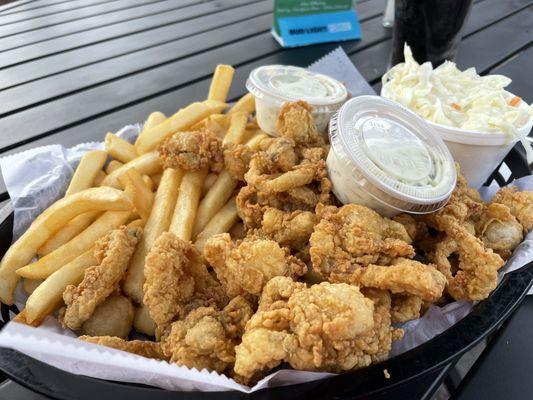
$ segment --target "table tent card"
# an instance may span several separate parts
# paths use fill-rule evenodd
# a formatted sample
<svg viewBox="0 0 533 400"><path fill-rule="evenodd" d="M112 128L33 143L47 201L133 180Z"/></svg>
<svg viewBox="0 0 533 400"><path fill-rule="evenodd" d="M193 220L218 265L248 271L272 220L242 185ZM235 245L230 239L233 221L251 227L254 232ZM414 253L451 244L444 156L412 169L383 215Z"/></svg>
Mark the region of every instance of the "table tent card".
<svg viewBox="0 0 533 400"><path fill-rule="evenodd" d="M284 47L293 47L309 45L319 43L361 39L361 32L359 22L351 0L274 0L274 20L271 32L275 39Z"/></svg>

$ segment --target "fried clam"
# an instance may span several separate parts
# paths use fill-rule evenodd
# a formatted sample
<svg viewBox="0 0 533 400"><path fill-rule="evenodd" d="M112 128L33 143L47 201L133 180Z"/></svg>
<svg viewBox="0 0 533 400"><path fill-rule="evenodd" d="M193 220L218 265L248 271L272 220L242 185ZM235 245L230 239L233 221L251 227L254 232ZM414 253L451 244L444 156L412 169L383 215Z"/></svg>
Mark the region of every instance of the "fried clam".
<svg viewBox="0 0 533 400"><path fill-rule="evenodd" d="M261 238L248 237L241 241L232 242L230 235L226 233L213 236L207 242L204 253L207 260L213 268L224 287L227 294L231 297L239 295L248 296L259 296L265 284L271 279L277 276L285 276L295 279L307 273L307 267L303 262L291 255L289 249L282 247L275 241Z"/></svg>
<svg viewBox="0 0 533 400"><path fill-rule="evenodd" d="M161 347L164 355L168 358L170 362L199 370L205 369L222 373L229 372L235 360L235 346L239 343L246 324L254 313L252 306L243 297L239 296L232 299L221 311L216 306L204 307L199 307L193 310L183 319L173 322L167 335L163 338Z"/></svg>
<svg viewBox="0 0 533 400"><path fill-rule="evenodd" d="M390 313L390 296L386 291L368 290L364 296L357 286L324 282L310 287L285 277L275 277L265 286L260 301L258 310L247 324L241 344L236 347L235 373L245 382L252 382L264 373L284 361L289 363L293 368L302 370L339 372L357 369L385 359L390 351L392 341L397 335L391 326Z"/></svg>
<svg viewBox="0 0 533 400"><path fill-rule="evenodd" d="M524 228L512 214L510 208L504 204L496 203L489 203L475 224L477 233L486 247L490 248L500 255L503 259L507 259L511 255L513 251L522 241L524 234Z"/></svg>
<svg viewBox="0 0 533 400"><path fill-rule="evenodd" d="M360 205L350 204L339 208L332 206L317 206L317 215L319 220L310 238L310 252L311 260L315 272L320 274L326 279L335 273L339 279L342 274L350 275L362 266L373 264L385 265L399 257L411 258L415 254L411 242L411 238L402 224L381 216L373 210Z"/></svg>

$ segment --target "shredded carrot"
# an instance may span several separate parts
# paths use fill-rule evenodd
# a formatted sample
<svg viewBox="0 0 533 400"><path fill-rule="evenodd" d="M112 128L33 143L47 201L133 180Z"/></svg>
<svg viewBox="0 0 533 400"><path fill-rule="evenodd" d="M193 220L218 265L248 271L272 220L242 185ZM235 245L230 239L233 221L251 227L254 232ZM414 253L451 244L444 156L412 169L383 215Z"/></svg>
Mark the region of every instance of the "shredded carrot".
<svg viewBox="0 0 533 400"><path fill-rule="evenodd" d="M513 107L518 105L520 103L521 99L520 97L516 96L514 97L510 100L508 104Z"/></svg>
<svg viewBox="0 0 533 400"><path fill-rule="evenodd" d="M460 105L456 103L452 103L451 105L455 110L459 111L463 110L462 109Z"/></svg>

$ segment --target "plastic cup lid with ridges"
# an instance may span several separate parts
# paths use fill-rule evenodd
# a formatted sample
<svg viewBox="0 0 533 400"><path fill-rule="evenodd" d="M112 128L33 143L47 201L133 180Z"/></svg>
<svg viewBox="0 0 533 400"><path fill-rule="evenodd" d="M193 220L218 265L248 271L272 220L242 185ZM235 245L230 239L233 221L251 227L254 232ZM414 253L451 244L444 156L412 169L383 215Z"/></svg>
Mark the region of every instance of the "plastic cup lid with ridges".
<svg viewBox="0 0 533 400"><path fill-rule="evenodd" d="M390 206L405 208L405 202L428 206L435 210L443 206L448 200L456 184L456 173L453 159L444 142L434 133L425 121L409 110L391 101L378 96L360 96L347 101L330 122L330 138L334 151L347 156L342 159L348 159L368 181L366 189L375 195L384 192L390 204L392 198L399 202Z"/></svg>
<svg viewBox="0 0 533 400"><path fill-rule="evenodd" d="M343 102L347 97L347 91L344 85L338 81L332 78L322 74L311 72L303 68L293 66L275 65L257 67L251 72L246 84L247 89L258 98L262 98L267 96L279 102L303 100L316 107L324 106L337 105Z"/></svg>

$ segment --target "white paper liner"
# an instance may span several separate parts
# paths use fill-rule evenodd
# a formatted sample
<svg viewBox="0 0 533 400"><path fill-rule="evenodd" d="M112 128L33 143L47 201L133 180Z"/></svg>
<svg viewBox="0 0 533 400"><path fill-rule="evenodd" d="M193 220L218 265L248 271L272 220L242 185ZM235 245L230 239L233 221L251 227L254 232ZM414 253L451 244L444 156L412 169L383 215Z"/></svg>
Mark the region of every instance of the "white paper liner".
<svg viewBox="0 0 533 400"><path fill-rule="evenodd" d="M241 385L226 377L213 372L192 370L163 362L144 358L117 350L79 341L73 331L62 329L55 318L49 316L40 327L34 328L11 322L0 333L0 346L11 348L68 372L115 381L140 383L172 390L189 391L193 390L208 391L236 390L247 393L269 387L308 382L324 378L333 374L283 369L269 375L251 388ZM18 237L45 208L64 194L76 165L85 151L104 148L102 142L93 142L78 145L68 149L60 145L51 145L28 150L0 159L0 165L6 186L12 200L15 213L14 236ZM468 314L474 305L470 302L453 302L443 307L431 306L422 318L403 324L405 332L403 340L394 342L391 356L400 354L419 345L441 333ZM340 47L308 67L313 71L327 74L344 82L352 95L374 93ZM503 269L503 274L515 270L533 260L533 234L530 233ZM123 127L117 134L132 143L140 130L140 124ZM527 176L513 183L522 189L533 190L533 176ZM15 302L21 310L27 297L19 285L15 294ZM497 185L482 189L481 193L486 201L499 189Z"/></svg>

